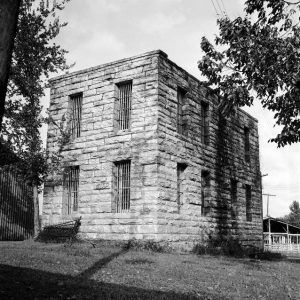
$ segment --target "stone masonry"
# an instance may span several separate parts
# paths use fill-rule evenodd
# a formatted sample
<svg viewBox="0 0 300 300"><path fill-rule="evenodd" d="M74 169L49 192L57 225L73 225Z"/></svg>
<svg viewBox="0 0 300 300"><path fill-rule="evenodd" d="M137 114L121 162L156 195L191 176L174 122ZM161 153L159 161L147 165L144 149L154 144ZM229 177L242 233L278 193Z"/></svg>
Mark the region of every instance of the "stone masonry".
<svg viewBox="0 0 300 300"><path fill-rule="evenodd" d="M62 153L64 166L79 166L78 209L67 214L63 212L64 191L63 172L49 177L45 185L43 207L43 224L51 224L72 219L78 216L82 217L81 235L94 239L112 239L127 240L132 238L185 243L206 243L210 241L234 239L245 245L262 246L262 203L257 120L238 108L229 116L223 116L218 108L218 101L201 82L171 61L164 52L159 50L57 77L51 80L50 114L55 122L49 125L47 147L50 152L58 151L58 144L61 134L57 125L61 124L69 109L70 96L82 93L81 124L81 134L64 146ZM116 187L115 169L117 162L130 161L130 209L120 213L115 211ZM132 93L129 129L118 130L116 123L116 101L118 97L118 85L128 81L132 82Z"/></svg>

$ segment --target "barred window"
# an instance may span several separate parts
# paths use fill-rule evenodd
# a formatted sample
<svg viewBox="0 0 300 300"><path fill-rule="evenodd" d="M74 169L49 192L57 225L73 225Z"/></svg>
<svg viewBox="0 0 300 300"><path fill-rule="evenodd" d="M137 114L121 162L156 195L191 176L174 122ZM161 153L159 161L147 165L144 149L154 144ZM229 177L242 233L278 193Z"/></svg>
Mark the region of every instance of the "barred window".
<svg viewBox="0 0 300 300"><path fill-rule="evenodd" d="M177 92L177 131L178 133L183 135L187 135L188 131L187 128L187 124L185 120L184 119L184 110L183 108L186 103L186 91L181 88L178 87Z"/></svg>
<svg viewBox="0 0 300 300"><path fill-rule="evenodd" d="M129 82L121 83L117 85L118 89L118 93L116 101L117 101L118 114L117 117L118 126L118 130L122 130L129 129L130 127L131 112L132 92L132 81Z"/></svg>
<svg viewBox="0 0 300 300"><path fill-rule="evenodd" d="M231 179L231 202L232 204L236 204L237 200L237 187L238 181L234 179Z"/></svg>
<svg viewBox="0 0 300 300"><path fill-rule="evenodd" d="M179 163L177 165L177 198L178 212L180 212L180 209L183 198L183 188L184 172L187 166L185 165L187 164Z"/></svg>
<svg viewBox="0 0 300 300"><path fill-rule="evenodd" d="M71 139L74 139L81 136L81 125L82 105L82 97L83 99L82 93L78 93L80 94L75 94L70 96L69 104L70 112L70 133Z"/></svg>
<svg viewBox="0 0 300 300"><path fill-rule="evenodd" d="M231 179L230 193L231 199L231 214L233 218L235 218L237 214L237 187L238 181L234 179Z"/></svg>
<svg viewBox="0 0 300 300"><path fill-rule="evenodd" d="M249 128L245 127L244 130L244 148L245 160L246 162L250 162L250 132Z"/></svg>
<svg viewBox="0 0 300 300"><path fill-rule="evenodd" d="M66 214L70 214L73 212L78 210L78 206L79 178L79 166L71 166L73 167L69 167L65 168L64 174L63 187L63 213Z"/></svg>
<svg viewBox="0 0 300 300"><path fill-rule="evenodd" d="M201 213L202 215L206 215L208 213L209 209L208 203L210 184L210 176L209 172L204 170L204 171L201 172Z"/></svg>
<svg viewBox="0 0 300 300"><path fill-rule="evenodd" d="M252 221L252 210L251 212L252 206L252 196L251 187L250 185L246 185L245 195L246 197L246 220L248 221Z"/></svg>
<svg viewBox="0 0 300 300"><path fill-rule="evenodd" d="M130 160L126 160L124 161L116 162L115 165L114 175L115 183L115 188L114 211L119 213L129 211L130 207L130 191L131 187L130 184L131 162Z"/></svg>
<svg viewBox="0 0 300 300"><path fill-rule="evenodd" d="M200 123L201 131L201 142L206 145L208 145L209 141L209 121L208 117L209 105L207 102L201 102L201 125Z"/></svg>

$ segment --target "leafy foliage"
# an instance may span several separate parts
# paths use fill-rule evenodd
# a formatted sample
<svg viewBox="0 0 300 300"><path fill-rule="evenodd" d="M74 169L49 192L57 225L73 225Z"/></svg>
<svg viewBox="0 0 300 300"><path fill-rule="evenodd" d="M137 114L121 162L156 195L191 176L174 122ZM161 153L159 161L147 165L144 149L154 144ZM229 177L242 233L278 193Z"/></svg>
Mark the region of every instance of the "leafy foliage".
<svg viewBox="0 0 300 300"><path fill-rule="evenodd" d="M47 79L51 73L68 68L65 57L66 51L52 41L59 33L61 28L67 25L65 23L61 23L57 13L64 8L68 0L53 1L53 5L50 5L42 0L38 1L30 0L24 0L21 5L18 23L18 29L15 41L11 68L10 73L3 126L0 138L0 148L2 155L0 158L0 165L6 165L14 162L18 168L24 171L27 179L36 184L40 183L43 177L48 171L49 166L47 163L48 155L43 149L39 131L44 121L41 115L42 109L40 102L41 97L44 95L44 90ZM8 161L6 157L11 157L12 159Z"/></svg>
<svg viewBox="0 0 300 300"><path fill-rule="evenodd" d="M290 212L287 216L284 217L283 220L289 223L300 227L300 209L299 202L297 201L293 201L291 205L289 206Z"/></svg>
<svg viewBox="0 0 300 300"><path fill-rule="evenodd" d="M201 47L205 54L197 65L207 80L207 85L213 88L213 92L220 98L219 108L224 114L228 114L236 106L252 105L255 98L259 99L264 107L274 112L276 124L282 126L281 133L270 140L280 147L300 141L300 120L299 116L300 108L300 30L299 22L300 10L300 1L292 3L282 0L245 0L245 17L239 17L233 20L226 17L218 18L219 34L215 38L214 44L210 43L206 37L202 37Z"/></svg>

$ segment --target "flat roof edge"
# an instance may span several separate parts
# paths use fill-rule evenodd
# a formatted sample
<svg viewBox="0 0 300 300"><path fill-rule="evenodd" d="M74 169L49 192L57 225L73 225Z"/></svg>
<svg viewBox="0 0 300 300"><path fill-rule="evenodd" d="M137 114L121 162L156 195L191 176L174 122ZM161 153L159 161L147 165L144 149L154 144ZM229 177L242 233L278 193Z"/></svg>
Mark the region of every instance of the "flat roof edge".
<svg viewBox="0 0 300 300"><path fill-rule="evenodd" d="M76 75L84 74L84 73L93 71L104 68L108 66L112 66L118 64L128 61L144 57L151 56L159 55L167 58L168 56L165 52L159 49L157 50L150 51L140 54L110 62L87 68L69 73L53 77L54 78L49 79L50 86L53 82L58 81L62 79L66 79L72 77Z"/></svg>

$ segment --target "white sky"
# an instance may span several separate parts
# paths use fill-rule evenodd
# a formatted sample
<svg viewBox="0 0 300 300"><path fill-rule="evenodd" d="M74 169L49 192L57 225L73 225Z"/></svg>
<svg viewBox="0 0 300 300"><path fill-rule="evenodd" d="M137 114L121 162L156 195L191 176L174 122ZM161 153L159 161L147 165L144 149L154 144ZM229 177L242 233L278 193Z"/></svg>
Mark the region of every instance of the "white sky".
<svg viewBox="0 0 300 300"><path fill-rule="evenodd" d="M68 26L62 30L56 42L70 52L67 56L69 63L77 62L70 72L154 50L160 49L167 53L170 59L196 77L200 79L200 72L197 67L197 62L202 56L200 45L201 36L205 36L212 40L217 31L215 10L211 0L72 0L61 13L61 19L68 22ZM268 193L276 195L276 197L270 197L270 215L274 217L283 216L289 212L288 208L293 200L300 201L300 144L278 149L275 144L267 142L270 138L275 136L276 130L273 126L274 122L271 112L262 109L257 103L254 107L245 109L259 120L260 147L261 161L261 172L268 175L263 178L263 193ZM244 0L218 0L220 7L224 7L231 18L243 14L243 6ZM49 91L43 104L47 107L49 100ZM266 213L266 199L264 195L264 216ZM219 8L216 0L214 0L217 10ZM45 129L42 134L45 136Z"/></svg>

